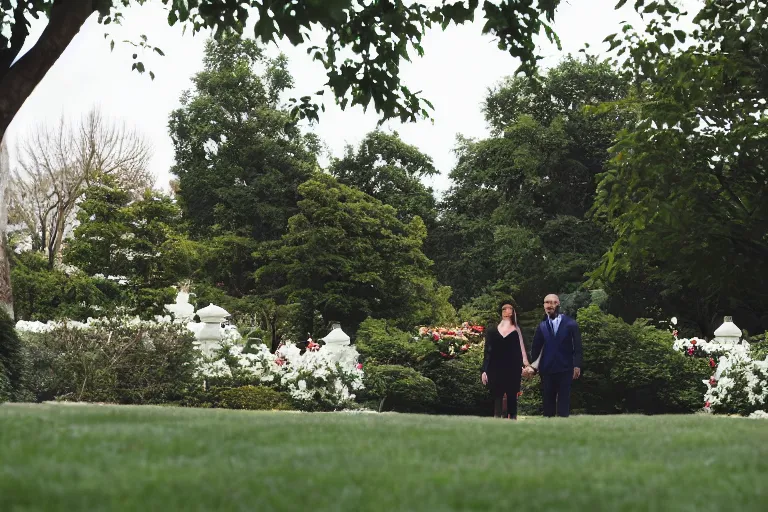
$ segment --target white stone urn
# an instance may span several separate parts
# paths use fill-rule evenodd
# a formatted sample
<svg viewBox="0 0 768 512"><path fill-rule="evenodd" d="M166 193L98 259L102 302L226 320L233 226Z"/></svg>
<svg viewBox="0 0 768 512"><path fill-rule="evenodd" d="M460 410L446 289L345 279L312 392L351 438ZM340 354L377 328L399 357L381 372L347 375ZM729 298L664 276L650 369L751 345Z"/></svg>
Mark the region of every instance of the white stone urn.
<svg viewBox="0 0 768 512"><path fill-rule="evenodd" d="M334 357L337 361L340 359L342 352L341 348L350 345L350 338L341 328L340 324L334 323L332 326L332 330L326 336L320 339L325 343L323 350L326 350L334 355Z"/></svg>
<svg viewBox="0 0 768 512"><path fill-rule="evenodd" d="M221 347L220 343L222 339L222 330L221 325L230 314L222 308L213 304L210 304L196 312L204 326L195 334L199 348L206 356L212 355L214 351Z"/></svg>
<svg viewBox="0 0 768 512"><path fill-rule="evenodd" d="M183 323L189 322L194 317L194 306L189 303L189 293L184 291L179 291L174 304L168 304L164 306L164 309L173 315L175 321Z"/></svg>
<svg viewBox="0 0 768 512"><path fill-rule="evenodd" d="M733 322L731 316L725 316L723 324L715 330L715 341L722 343L738 344L742 336L742 332Z"/></svg>

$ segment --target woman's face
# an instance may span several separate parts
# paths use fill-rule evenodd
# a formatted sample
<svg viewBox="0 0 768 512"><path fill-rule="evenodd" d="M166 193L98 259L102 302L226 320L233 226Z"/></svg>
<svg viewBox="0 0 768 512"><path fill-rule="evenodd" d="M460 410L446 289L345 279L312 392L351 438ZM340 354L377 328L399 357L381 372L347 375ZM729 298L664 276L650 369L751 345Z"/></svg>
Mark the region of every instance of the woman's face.
<svg viewBox="0 0 768 512"><path fill-rule="evenodd" d="M512 306L508 304L504 304L501 311L502 315L502 319L511 319L513 318L514 310Z"/></svg>

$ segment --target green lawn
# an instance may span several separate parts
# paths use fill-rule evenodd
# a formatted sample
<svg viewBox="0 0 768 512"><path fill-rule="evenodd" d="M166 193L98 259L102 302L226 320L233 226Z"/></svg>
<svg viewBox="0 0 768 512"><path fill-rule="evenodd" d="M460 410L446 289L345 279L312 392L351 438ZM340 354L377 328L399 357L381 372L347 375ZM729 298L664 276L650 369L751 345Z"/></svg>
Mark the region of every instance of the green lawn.
<svg viewBox="0 0 768 512"><path fill-rule="evenodd" d="M156 511L229 510L258 511L281 510L480 511L589 510L768 511L768 421L700 416L650 417L628 416L571 418L567 420L526 419L516 422L480 418L407 415L279 413L171 408L56 405L4 405L0 407L0 508L1 512L43 510L77 511L116 510Z"/></svg>

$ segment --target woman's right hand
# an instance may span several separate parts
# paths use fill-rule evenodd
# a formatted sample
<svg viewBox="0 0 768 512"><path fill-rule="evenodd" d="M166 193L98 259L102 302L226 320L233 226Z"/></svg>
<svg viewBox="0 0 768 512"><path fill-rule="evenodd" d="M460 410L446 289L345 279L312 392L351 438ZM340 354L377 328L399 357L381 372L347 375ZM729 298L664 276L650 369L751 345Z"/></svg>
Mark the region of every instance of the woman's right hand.
<svg viewBox="0 0 768 512"><path fill-rule="evenodd" d="M483 372L481 378L482 383L483 385L487 385L488 381L487 373L485 372Z"/></svg>

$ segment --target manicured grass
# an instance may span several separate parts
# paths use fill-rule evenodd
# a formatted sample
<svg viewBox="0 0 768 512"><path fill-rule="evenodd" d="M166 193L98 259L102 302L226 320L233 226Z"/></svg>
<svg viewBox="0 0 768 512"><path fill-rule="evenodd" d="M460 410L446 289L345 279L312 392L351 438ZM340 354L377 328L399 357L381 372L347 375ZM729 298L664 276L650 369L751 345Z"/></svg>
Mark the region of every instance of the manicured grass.
<svg viewBox="0 0 768 512"><path fill-rule="evenodd" d="M628 510L723 511L768 510L768 421L695 416L653 417L575 417L565 420L529 419L513 422L492 419L388 414L305 414L169 408L56 405L4 405L0 407L0 508L3 512L43 510L79 511L316 510L438 511L453 510L501 511Z"/></svg>

